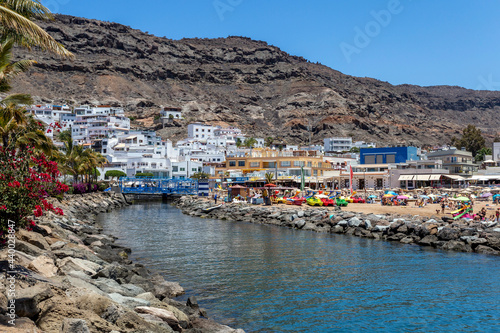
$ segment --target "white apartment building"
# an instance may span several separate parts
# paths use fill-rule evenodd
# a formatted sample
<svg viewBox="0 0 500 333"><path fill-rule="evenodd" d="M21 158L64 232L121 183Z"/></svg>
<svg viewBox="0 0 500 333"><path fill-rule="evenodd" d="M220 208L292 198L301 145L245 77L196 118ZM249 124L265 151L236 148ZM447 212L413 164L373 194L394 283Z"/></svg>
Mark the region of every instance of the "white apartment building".
<svg viewBox="0 0 500 333"><path fill-rule="evenodd" d="M236 147L236 142L234 139L225 137L215 137L217 138L212 138L207 140L206 142L207 146L220 147L227 148Z"/></svg>
<svg viewBox="0 0 500 333"><path fill-rule="evenodd" d="M100 106L93 108L85 105L75 108L76 119L72 125L71 132L74 143L79 144L87 144L97 139L107 138L114 135L122 134L130 130L130 119L124 115L123 109L119 108L114 108L107 106Z"/></svg>
<svg viewBox="0 0 500 333"><path fill-rule="evenodd" d="M330 138L325 138L324 141L324 151L327 152L338 152L349 151L351 150L353 146L352 139L351 137L332 137Z"/></svg>
<svg viewBox="0 0 500 333"><path fill-rule="evenodd" d="M199 123L188 124L188 138L192 138L200 140L204 140L215 137L215 130L219 128L216 126L212 126Z"/></svg>
<svg viewBox="0 0 500 333"><path fill-rule="evenodd" d="M496 162L500 162L500 142L494 142L493 144L492 155L493 153L492 159Z"/></svg>
<svg viewBox="0 0 500 333"><path fill-rule="evenodd" d="M132 178L137 172L151 172L155 177L162 178L172 178L172 166L171 159L178 159L178 151L174 149L170 140L164 141L153 132L143 131L132 131L127 133L121 134L108 139L103 139L102 150L109 162L101 171L101 177L103 180L106 171L111 170L120 170L124 172Z"/></svg>
<svg viewBox="0 0 500 333"><path fill-rule="evenodd" d="M57 121L61 126L61 131L69 129L73 124L76 119L76 115L72 111L70 106L64 105L60 106L54 105L31 105L28 109L33 115L35 119L40 121L48 125L54 125ZM48 131L50 129L47 125L46 134L48 137L53 138L53 130Z"/></svg>
<svg viewBox="0 0 500 333"><path fill-rule="evenodd" d="M188 159L182 160L181 157L178 161L173 160L171 161L172 169L172 178L176 178L183 179L189 178L193 175L198 172L203 172L203 162L195 161Z"/></svg>
<svg viewBox="0 0 500 333"><path fill-rule="evenodd" d="M364 141L357 141L353 143L352 146L360 149L363 148L376 148L376 143L373 142L369 143L368 143Z"/></svg>
<svg viewBox="0 0 500 333"><path fill-rule="evenodd" d="M219 126L218 126L215 131L214 133L216 137L220 137L224 136L236 138L237 137L242 136L242 131L238 128L235 127L223 128Z"/></svg>

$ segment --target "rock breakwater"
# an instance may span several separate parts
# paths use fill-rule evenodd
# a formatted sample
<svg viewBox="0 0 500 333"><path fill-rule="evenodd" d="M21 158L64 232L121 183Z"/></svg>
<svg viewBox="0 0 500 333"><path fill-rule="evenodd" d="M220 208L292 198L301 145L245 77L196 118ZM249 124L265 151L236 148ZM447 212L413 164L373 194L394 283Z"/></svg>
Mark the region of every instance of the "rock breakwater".
<svg viewBox="0 0 500 333"><path fill-rule="evenodd" d="M62 202L53 202L55 206L62 208L65 216L58 216L50 212L39 220L33 231L20 230L16 232L15 252L13 263L9 262L9 247L0 248L0 269L3 273L0 282L0 332L111 332L207 332L242 333L242 330L236 330L207 319L205 310L201 309L193 296L185 304L172 299L184 293L183 289L178 283L165 281L163 277L150 271L145 267L128 259L131 250L116 244L114 236L102 234L102 228L94 222L97 214L126 206L127 202L121 194L106 193L82 195L67 195Z"/></svg>
<svg viewBox="0 0 500 333"><path fill-rule="evenodd" d="M428 218L410 215L380 215L349 212L347 208L330 209L323 207L301 207L284 205L262 206L243 204L227 204L206 214L204 210L214 205L206 199L185 196L179 199L175 204L186 214L198 217L266 224L312 231L351 235L355 236L423 246L428 246L444 250L467 252L474 252L483 254L500 255L500 226L495 222L473 222L462 219L458 220L444 220L438 217Z"/></svg>

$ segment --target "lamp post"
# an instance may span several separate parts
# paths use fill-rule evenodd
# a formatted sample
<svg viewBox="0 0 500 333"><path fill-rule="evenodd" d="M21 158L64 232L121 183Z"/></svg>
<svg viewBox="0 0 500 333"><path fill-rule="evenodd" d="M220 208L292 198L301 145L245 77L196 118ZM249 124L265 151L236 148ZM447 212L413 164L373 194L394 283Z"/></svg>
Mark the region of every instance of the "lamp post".
<svg viewBox="0 0 500 333"><path fill-rule="evenodd" d="M366 180L366 166L364 169L364 185L365 199L366 201L366 185L367 187Z"/></svg>

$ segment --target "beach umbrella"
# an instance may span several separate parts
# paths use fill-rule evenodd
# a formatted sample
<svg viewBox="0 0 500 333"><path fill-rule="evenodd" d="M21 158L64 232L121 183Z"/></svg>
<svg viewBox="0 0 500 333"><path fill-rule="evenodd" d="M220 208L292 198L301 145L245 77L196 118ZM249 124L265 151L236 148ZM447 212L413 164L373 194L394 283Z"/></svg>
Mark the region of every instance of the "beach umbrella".
<svg viewBox="0 0 500 333"><path fill-rule="evenodd" d="M483 193L481 196L482 198L483 196L483 198L492 196L492 193L488 192L487 193Z"/></svg>
<svg viewBox="0 0 500 333"><path fill-rule="evenodd" d="M425 199L429 199L429 196L424 195L420 195L419 197Z"/></svg>
<svg viewBox="0 0 500 333"><path fill-rule="evenodd" d="M459 201L465 201L463 202L467 201L471 201L470 200L468 197L464 197L462 196L455 199Z"/></svg>
<svg viewBox="0 0 500 333"><path fill-rule="evenodd" d="M500 194L496 194L494 195L493 196L493 200L494 200L499 197L500 197Z"/></svg>
<svg viewBox="0 0 500 333"><path fill-rule="evenodd" d="M403 195L400 195L398 196L397 197L398 200L403 200L408 199L408 197Z"/></svg>
<svg viewBox="0 0 500 333"><path fill-rule="evenodd" d="M396 195L390 194L386 194L382 197L393 197Z"/></svg>
<svg viewBox="0 0 500 333"><path fill-rule="evenodd" d="M375 195L371 195L367 198L372 199L379 198ZM499 194L498 196L500 196Z"/></svg>
<svg viewBox="0 0 500 333"><path fill-rule="evenodd" d="M264 187L276 187L277 185L269 183L267 184L265 184Z"/></svg>
<svg viewBox="0 0 500 333"><path fill-rule="evenodd" d="M390 195L394 196L398 195L393 191L389 191L385 193L387 194L385 195Z"/></svg>

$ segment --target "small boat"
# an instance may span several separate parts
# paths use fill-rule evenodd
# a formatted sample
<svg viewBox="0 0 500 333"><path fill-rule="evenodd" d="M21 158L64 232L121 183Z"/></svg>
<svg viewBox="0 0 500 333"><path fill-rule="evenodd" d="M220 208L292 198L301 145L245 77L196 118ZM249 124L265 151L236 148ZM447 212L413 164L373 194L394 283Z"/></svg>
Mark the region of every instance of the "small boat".
<svg viewBox="0 0 500 333"><path fill-rule="evenodd" d="M313 206L323 206L323 202L318 198L313 196L313 197L308 198L306 201L308 205Z"/></svg>
<svg viewBox="0 0 500 333"><path fill-rule="evenodd" d="M337 198L336 201L336 205L342 207L344 207L348 205L348 203L345 199L344 197L340 197L342 198Z"/></svg>
<svg viewBox="0 0 500 333"><path fill-rule="evenodd" d="M202 209L202 212L205 213L209 213L214 210L219 208L223 205L221 204L214 206L204 209Z"/></svg>

